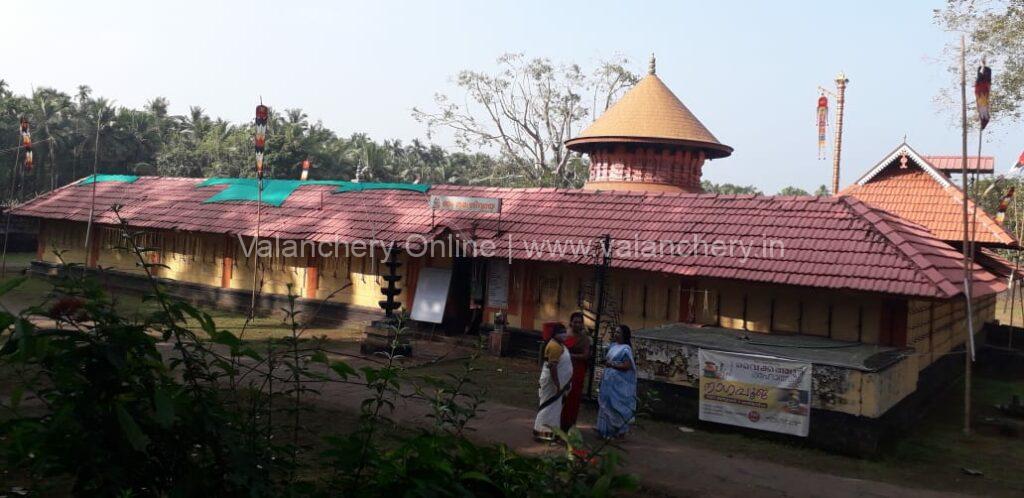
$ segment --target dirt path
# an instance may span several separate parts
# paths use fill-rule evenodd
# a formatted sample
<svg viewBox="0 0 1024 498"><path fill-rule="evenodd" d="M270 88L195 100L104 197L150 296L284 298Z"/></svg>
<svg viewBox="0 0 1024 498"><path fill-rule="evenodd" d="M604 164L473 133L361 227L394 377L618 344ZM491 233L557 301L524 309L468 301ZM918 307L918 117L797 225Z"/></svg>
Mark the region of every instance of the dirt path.
<svg viewBox="0 0 1024 498"><path fill-rule="evenodd" d="M637 475L643 484L676 496L771 497L903 497L910 496L933 497L962 495L913 489L886 483L841 477L722 453L718 453L676 442L668 442L637 429L620 446L627 472ZM492 402L487 402L476 420L471 423L470 437L481 442L501 442L523 454L540 454L555 450L548 446L534 442L531 433L535 411ZM326 384L321 387L322 394L314 402L331 409L356 412L366 393L365 387L347 384ZM426 424L428 408L422 403L398 399L392 419L411 424ZM584 421L579 427L587 434L593 429L592 421Z"/></svg>
<svg viewBox="0 0 1024 498"><path fill-rule="evenodd" d="M637 475L643 484L676 496L777 497L785 496L828 497L867 496L871 497L922 496L957 496L961 495L908 488L886 483L843 477L715 451L677 441L668 441L641 428L633 432L620 446L627 472ZM556 450L533 441L531 431L535 414L533 410L489 401L470 426L473 430L469 436L479 441L503 443L523 454L540 454ZM318 386L322 394L313 401L329 409L356 413L367 392L363 386L331 383ZM394 420L412 425L429 423L426 417L428 409L423 403L397 399ZM28 301L14 294L0 297L0 304L15 312L36 301ZM416 348L439 349L435 353L451 352L451 346L432 346L420 343ZM584 419L580 427L586 434L592 427L592 421ZM346 359L356 367L360 367L360 360Z"/></svg>

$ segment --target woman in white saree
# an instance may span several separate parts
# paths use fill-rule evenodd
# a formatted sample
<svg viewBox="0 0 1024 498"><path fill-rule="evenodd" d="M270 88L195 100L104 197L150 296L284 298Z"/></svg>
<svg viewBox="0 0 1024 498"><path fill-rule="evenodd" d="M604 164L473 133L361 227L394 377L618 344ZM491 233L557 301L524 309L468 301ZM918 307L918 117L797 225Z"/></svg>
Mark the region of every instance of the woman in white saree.
<svg viewBox="0 0 1024 498"><path fill-rule="evenodd" d="M561 415L564 397L570 388L572 373L572 364L569 350L564 344L566 333L565 327L559 324L555 326L552 336L544 348L544 360L539 381L539 407L533 430L534 437L538 440L549 441L555 439L552 429L560 427Z"/></svg>

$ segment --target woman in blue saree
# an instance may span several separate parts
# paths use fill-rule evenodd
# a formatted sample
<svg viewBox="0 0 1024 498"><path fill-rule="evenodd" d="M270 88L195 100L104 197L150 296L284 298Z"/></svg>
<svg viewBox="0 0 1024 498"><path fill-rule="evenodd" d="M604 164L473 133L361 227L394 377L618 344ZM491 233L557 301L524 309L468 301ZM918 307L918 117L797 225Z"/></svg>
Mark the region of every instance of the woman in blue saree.
<svg viewBox="0 0 1024 498"><path fill-rule="evenodd" d="M625 435L635 415L636 405L636 391L637 375L631 345L631 329L625 325L619 325L613 334L612 341L605 358L605 367L599 390L599 409L597 421L597 430L603 438L613 438Z"/></svg>

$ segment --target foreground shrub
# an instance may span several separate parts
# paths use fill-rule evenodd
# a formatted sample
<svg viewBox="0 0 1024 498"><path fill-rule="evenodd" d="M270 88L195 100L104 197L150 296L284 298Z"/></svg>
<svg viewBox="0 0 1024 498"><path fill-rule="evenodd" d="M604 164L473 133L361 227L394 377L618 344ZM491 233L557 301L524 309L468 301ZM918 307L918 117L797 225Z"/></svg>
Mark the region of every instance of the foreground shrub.
<svg viewBox="0 0 1024 498"><path fill-rule="evenodd" d="M581 449L578 432L566 437L568 450L554 457L526 458L501 445L476 445L464 437L468 422L474 418L483 397L472 381L472 357L461 374L416 385L407 377L395 350L404 328L396 323L392 350L359 368L329 357L314 339L304 337L305 328L293 303L284 313L292 335L250 344L228 331L218 330L210 315L167 294L152 276L145 248L135 243L142 237L123 226L125 250L134 253L152 285L146 314L124 317L104 290L79 267L65 265L51 295L40 304L17 313L0 310L0 372L13 379L9 397L0 401L0 464L32 491L85 496L601 496L634 486L631 478L617 473L617 457ZM303 442L306 402L326 382L357 383L367 390L356 426L334 428L315 445ZM389 418L399 397L431 406L430 428L398 428ZM0 283L0 296L19 285L24 277Z"/></svg>

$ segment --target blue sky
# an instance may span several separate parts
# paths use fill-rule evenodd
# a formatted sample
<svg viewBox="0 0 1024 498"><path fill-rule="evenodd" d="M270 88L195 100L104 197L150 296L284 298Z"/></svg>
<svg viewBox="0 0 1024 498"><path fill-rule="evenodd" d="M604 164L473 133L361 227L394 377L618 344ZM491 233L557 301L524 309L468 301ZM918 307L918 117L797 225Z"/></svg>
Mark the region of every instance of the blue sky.
<svg viewBox="0 0 1024 498"><path fill-rule="evenodd" d="M706 180L756 185L770 193L788 184L810 189L830 182L831 162L817 160L814 112L818 84L829 85L840 69L850 78L844 140L842 185L849 184L907 136L910 144L925 154L958 154L959 132L933 98L951 79L940 59L945 44L958 38L934 25L931 12L944 1L883 2L867 1L816 5L805 2L496 2L328 2L199 2L190 0L169 2L3 2L9 14L0 54L7 62L3 75L15 91L26 92L33 86L52 86L71 93L82 82L121 105L138 106L155 96L169 97L174 114L198 104L214 115L237 121L249 120L258 95L277 108L299 107L343 136L362 131L377 139L424 137L426 129L409 116L412 106L430 106L434 92L451 90L450 76L462 69L492 70L496 56L508 51L588 64L619 53L633 59L637 71L645 70L648 53L657 53L659 75L722 142L735 147L734 156L705 166ZM1008 168L1024 145L1020 124L993 122L984 152L996 155L999 170Z"/></svg>

